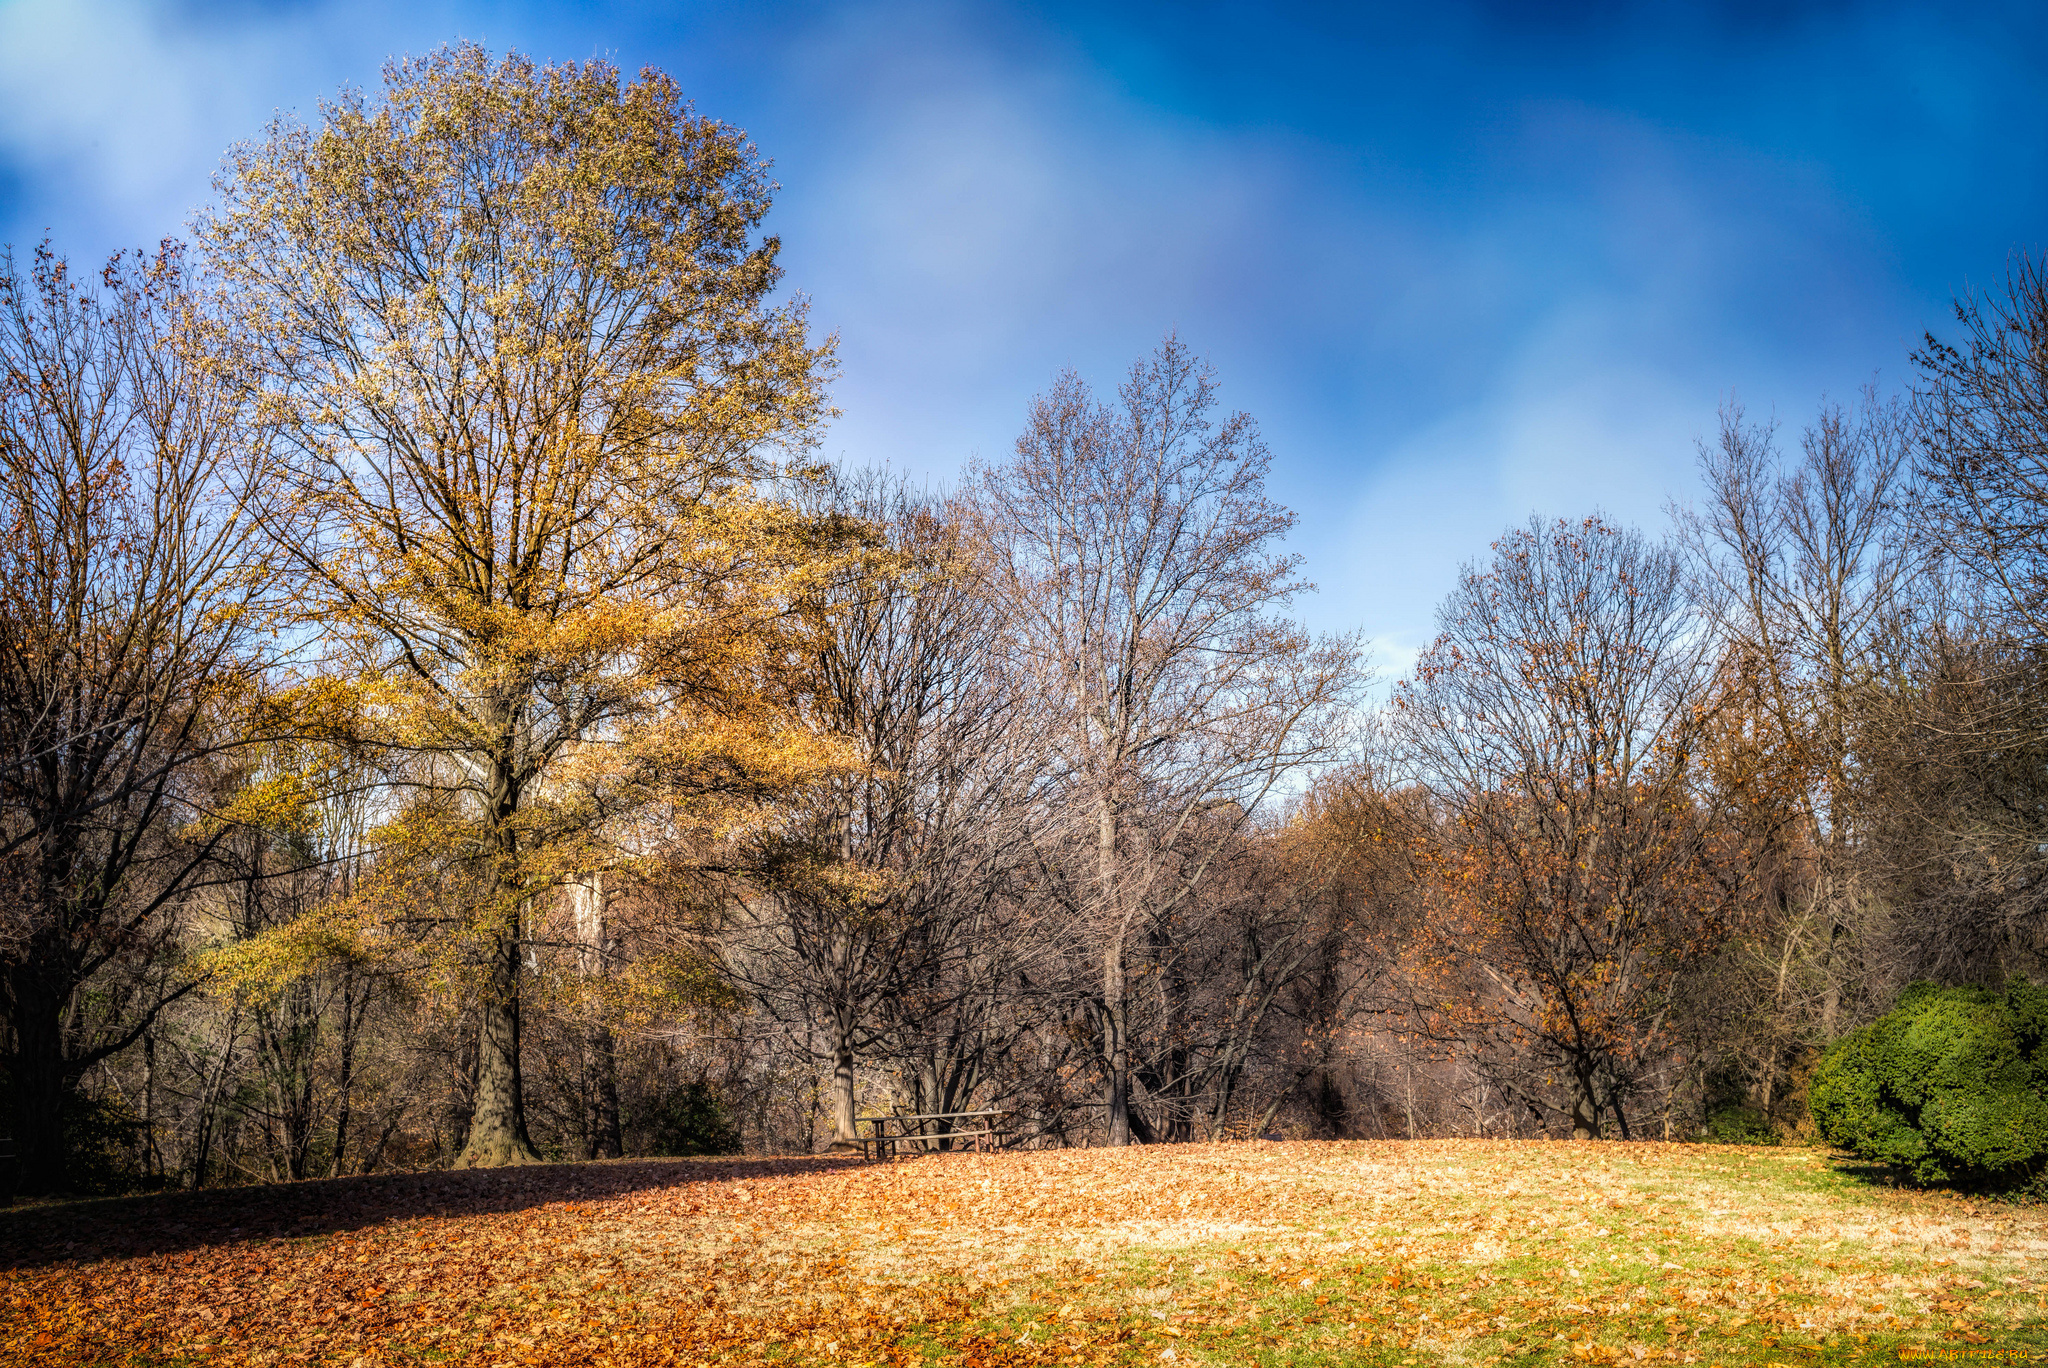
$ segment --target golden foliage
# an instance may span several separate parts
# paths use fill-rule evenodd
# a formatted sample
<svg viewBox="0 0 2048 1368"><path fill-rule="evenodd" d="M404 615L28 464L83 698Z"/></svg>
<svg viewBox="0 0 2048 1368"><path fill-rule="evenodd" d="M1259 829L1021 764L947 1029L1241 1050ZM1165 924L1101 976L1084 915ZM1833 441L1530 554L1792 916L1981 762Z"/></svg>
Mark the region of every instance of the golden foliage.
<svg viewBox="0 0 2048 1368"><path fill-rule="evenodd" d="M346 91L311 128L284 120L230 154L202 232L291 477L292 505L274 526L303 573L302 620L322 634L329 675L296 692L308 730L369 748L412 797L373 833L383 869L357 891L365 912L515 936L520 911L537 893L585 870L620 867L693 829L721 835L753 821L756 801L833 763L835 753L782 709L775 648L815 542L767 486L823 416L832 345L808 340L802 300L775 301L777 240L756 235L772 187L739 132L695 113L669 78L653 70L628 83L606 62L544 66L459 45L388 65L379 98Z"/></svg>

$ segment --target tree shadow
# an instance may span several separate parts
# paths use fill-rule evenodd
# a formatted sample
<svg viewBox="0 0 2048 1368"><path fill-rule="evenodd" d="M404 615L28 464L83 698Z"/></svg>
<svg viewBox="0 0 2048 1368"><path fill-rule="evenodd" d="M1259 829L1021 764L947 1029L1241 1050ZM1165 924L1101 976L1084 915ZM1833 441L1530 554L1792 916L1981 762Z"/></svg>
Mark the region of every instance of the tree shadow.
<svg viewBox="0 0 2048 1368"><path fill-rule="evenodd" d="M1857 1180L1869 1186L1895 1189L1907 1186L1900 1170L1895 1167L1875 1162L1836 1156L1830 1165L1835 1172L1845 1177Z"/></svg>
<svg viewBox="0 0 2048 1368"><path fill-rule="evenodd" d="M2048 1197L2048 1173L2027 1181L1990 1177L1972 1181L1966 1178L1943 1181L1920 1181L1907 1167L1840 1153L1832 1159L1832 1170L1869 1188L1880 1188L1898 1196L1926 1202L1953 1201L1968 1204L1978 1202L2031 1206Z"/></svg>
<svg viewBox="0 0 2048 1368"><path fill-rule="evenodd" d="M335 1234L406 1219L501 1214L558 1203L603 1201L646 1191L747 1178L825 1172L862 1166L861 1159L835 1155L814 1157L637 1159L525 1166L501 1169L404 1172L265 1185L59 1202L0 1210L0 1270L176 1253L223 1244Z"/></svg>

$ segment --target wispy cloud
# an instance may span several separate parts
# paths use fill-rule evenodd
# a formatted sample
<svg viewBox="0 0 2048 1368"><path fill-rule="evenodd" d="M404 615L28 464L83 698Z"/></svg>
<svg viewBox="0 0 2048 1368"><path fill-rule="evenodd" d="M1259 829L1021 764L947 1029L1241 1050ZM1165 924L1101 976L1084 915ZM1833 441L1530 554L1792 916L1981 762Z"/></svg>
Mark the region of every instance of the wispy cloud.
<svg viewBox="0 0 2048 1368"><path fill-rule="evenodd" d="M1691 484L1692 444L1727 393L1797 422L1823 394L1902 374L1905 352L1955 287L1995 274L2014 245L2037 246L2048 188L2021 173L2048 134L2035 130L2043 22L2018 5L1959 12L1897 3L1793 6L1753 20L1723 6L1619 6L1567 32L1514 6L1206 8L1158 5L1004 7L967 1L640 5L310 4L213 10L116 0L13 0L0 14L0 218L17 244L52 228L75 254L146 241L184 222L228 142L256 134L277 107L307 110L344 81L373 82L382 58L465 35L551 59L605 54L675 70L709 113L745 125L776 164L788 279L842 337L845 368L829 452L943 482L971 455L1002 456L1032 394L1070 364L1104 387L1171 327L1219 365L1226 403L1257 415L1275 452L1274 491L1302 512L1295 539L1322 591L1302 609L1318 627L1366 629L1389 662L1422 645L1459 565L1532 511L1569 516L1595 509L1650 526Z"/></svg>
<svg viewBox="0 0 2048 1368"><path fill-rule="evenodd" d="M295 108L305 112L344 82L372 79L386 52L440 42L449 17L436 6L407 6L403 11L353 3L307 4L274 9L238 5L219 13L129 0L70 0L58 4L18 1L0 9L0 156L20 196L7 215L16 234L54 230L70 249L95 251L139 244L179 229L206 193L210 172L232 141L257 135L276 111Z"/></svg>

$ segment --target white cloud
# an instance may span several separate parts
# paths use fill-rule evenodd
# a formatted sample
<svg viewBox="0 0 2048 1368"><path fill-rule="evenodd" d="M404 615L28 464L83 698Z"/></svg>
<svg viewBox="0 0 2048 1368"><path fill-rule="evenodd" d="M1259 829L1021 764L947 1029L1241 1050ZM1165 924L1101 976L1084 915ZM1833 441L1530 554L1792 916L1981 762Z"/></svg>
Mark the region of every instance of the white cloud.
<svg viewBox="0 0 2048 1368"><path fill-rule="evenodd" d="M1690 378L1629 349L1632 304L1618 300L1600 308L1579 300L1528 331L1512 356L1488 384L1486 401L1437 419L1387 451L1352 495L1340 545L1318 548L1316 572L1324 587L1317 618L1358 621L1392 652L1405 646L1409 657L1434 634L1434 607L1454 586L1461 564L1485 560L1492 540L1532 516L1577 517L1599 510L1616 521L1660 529L1666 500L1690 484L1692 441L1712 423L1714 398Z"/></svg>
<svg viewBox="0 0 2048 1368"><path fill-rule="evenodd" d="M750 125L786 186L769 227L785 236L789 284L814 295L817 323L843 333L842 421L826 452L946 482L967 456L1005 454L1031 396L1069 363L1106 388L1170 326L1219 364L1226 403L1258 415L1276 452L1274 493L1303 513L1295 541L1322 590L1299 609L1319 629L1366 628L1390 671L1432 635L1432 612L1463 563L1533 511L1568 516L1592 510L1655 527L1665 499L1690 487L1692 443L1731 387L1763 413L1777 401L1795 422L1823 387L1816 370L1867 345L1879 275L1829 188L1804 169L1581 105L1531 105L1452 164L1402 168L1370 158L1371 133L1313 134L1156 106L1049 25L1015 14L939 3L813 7L758 21L697 7L641 13L506 12L507 33L474 31L477 9L322 3L230 23L174 18L137 0L20 1L0 9L0 160L31 171L28 203L1 210L17 243L52 225L75 255L180 228L228 142L257 134L275 106L310 106L345 80L370 82L387 53L425 49L460 32L558 57L586 53L605 24L642 25L621 64L651 60L714 82L704 112ZM1782 285L1825 279L1843 307L1792 313L1809 295ZM1826 376L1839 393L1864 375Z"/></svg>
<svg viewBox="0 0 2048 1368"><path fill-rule="evenodd" d="M855 460L899 459L945 471L973 451L1000 457L1020 424L1026 399L1070 363L1105 389L1170 327L1181 327L1203 351L1258 346L1243 324L1254 315L1324 308L1327 295L1304 288L1303 259L1320 249L1289 238L1321 225L1301 207L1316 195L1294 150L1270 137L1220 133L1138 104L1085 64L1000 52L986 34L949 27L942 14L912 11L831 22L808 35L787 79L795 105L816 118L814 143L780 157L776 174L788 185L775 214L793 283L814 293L819 323L843 330L846 375L838 396L847 413L832 443ZM1224 366L1232 402L1246 402L1243 370Z"/></svg>
<svg viewBox="0 0 2048 1368"><path fill-rule="evenodd" d="M275 111L296 106L303 111L345 81L371 81L391 45L417 35L421 47L440 41L441 9L413 5L397 16L378 6L333 2L268 13L250 5L221 20L133 0L19 0L0 8L0 154L29 189L24 201L8 207L6 229L17 242L54 228L63 247L74 252L140 244L179 230L207 193L211 173L231 142L259 135Z"/></svg>

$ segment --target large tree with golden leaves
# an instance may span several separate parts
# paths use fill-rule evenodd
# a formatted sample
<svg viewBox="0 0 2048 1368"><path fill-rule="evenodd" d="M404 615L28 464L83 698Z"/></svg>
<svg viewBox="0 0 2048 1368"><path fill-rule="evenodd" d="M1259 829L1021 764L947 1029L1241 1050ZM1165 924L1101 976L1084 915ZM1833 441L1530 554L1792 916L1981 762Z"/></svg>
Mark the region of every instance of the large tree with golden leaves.
<svg viewBox="0 0 2048 1368"><path fill-rule="evenodd" d="M461 947L480 1026L478 1075L465 1166L532 1160L520 1087L520 978L525 936L561 883L632 854L621 819L660 793L725 794L773 786L814 757L760 701L767 621L802 553L764 484L821 419L831 347L810 341L801 304L775 301L777 239L758 234L773 186L740 132L696 113L670 78L652 69L630 83L606 62L546 66L460 44L388 66L378 93L344 92L311 126L286 120L230 154L199 230L262 376L266 415L289 453L297 502L278 530L305 577L304 605L355 699L353 729L403 766L411 798L384 832L389 912L443 928L442 944Z"/></svg>

